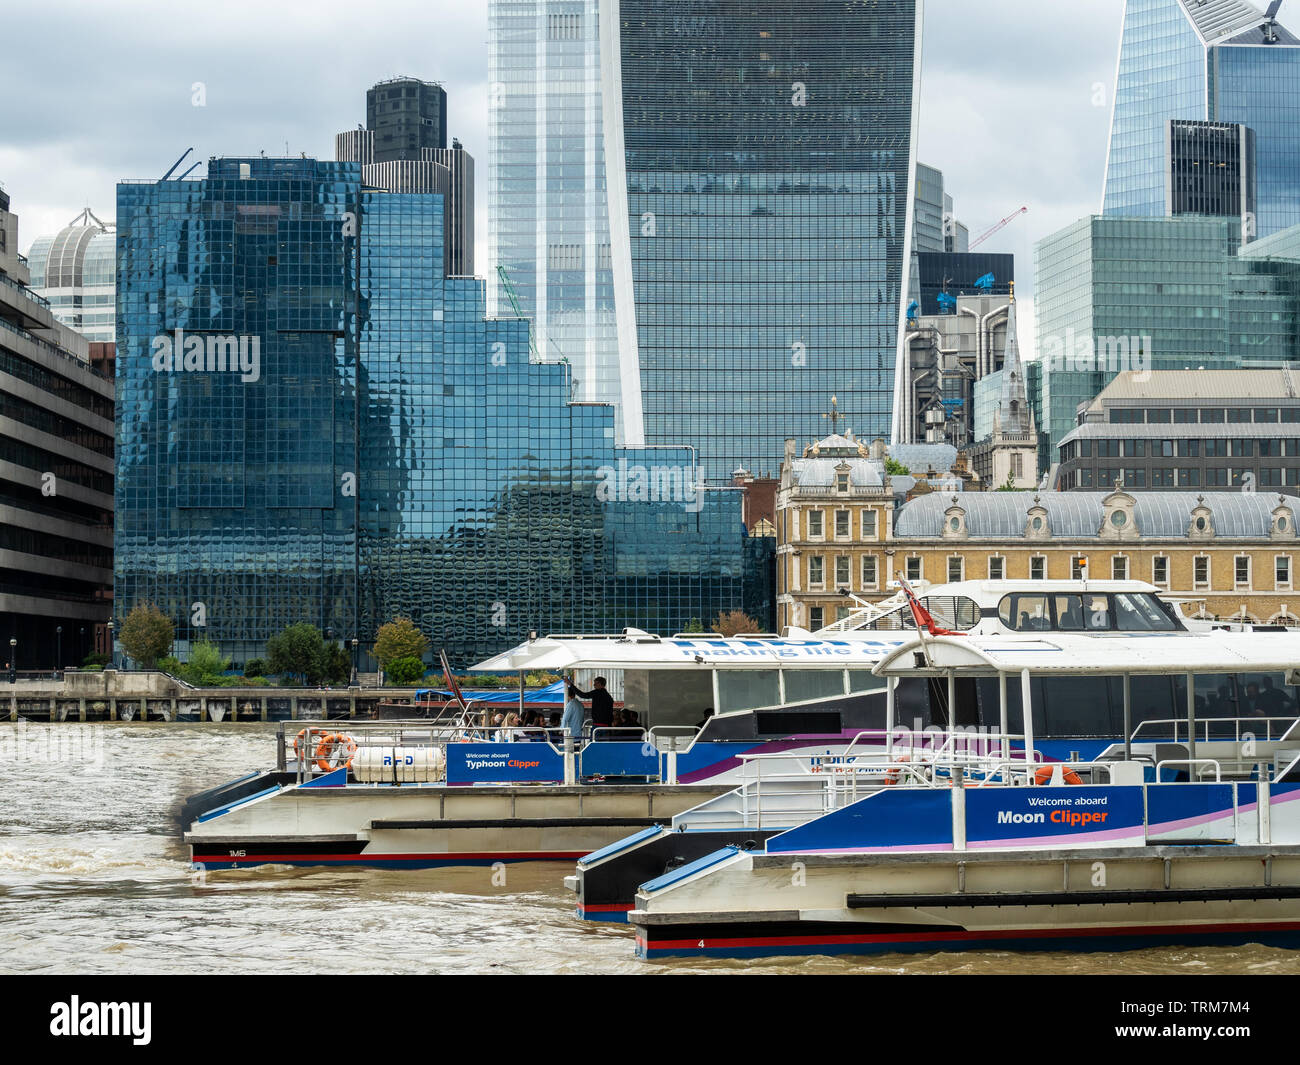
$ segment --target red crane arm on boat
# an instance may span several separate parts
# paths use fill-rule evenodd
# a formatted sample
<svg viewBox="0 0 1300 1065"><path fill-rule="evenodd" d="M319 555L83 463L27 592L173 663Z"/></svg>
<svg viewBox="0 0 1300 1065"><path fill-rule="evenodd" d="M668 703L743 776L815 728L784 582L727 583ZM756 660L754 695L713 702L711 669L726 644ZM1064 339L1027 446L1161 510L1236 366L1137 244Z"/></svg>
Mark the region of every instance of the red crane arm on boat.
<svg viewBox="0 0 1300 1065"><path fill-rule="evenodd" d="M939 627L930 613L920 602L904 578L900 574L899 584L905 595L910 609L918 629L924 627L930 635L964 635L960 632Z"/></svg>

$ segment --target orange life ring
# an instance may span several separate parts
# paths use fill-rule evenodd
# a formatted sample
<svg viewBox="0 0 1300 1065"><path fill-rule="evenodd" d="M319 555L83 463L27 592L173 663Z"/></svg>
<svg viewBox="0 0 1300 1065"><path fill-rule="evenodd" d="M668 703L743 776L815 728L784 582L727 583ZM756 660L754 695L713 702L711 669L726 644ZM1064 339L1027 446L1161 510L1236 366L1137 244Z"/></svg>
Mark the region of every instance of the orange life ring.
<svg viewBox="0 0 1300 1065"><path fill-rule="evenodd" d="M293 748L295 759L301 762L304 737L306 737L309 756L310 757L311 735L319 732L323 733L324 730L313 728L303 728L298 733L293 742Z"/></svg>
<svg viewBox="0 0 1300 1065"><path fill-rule="evenodd" d="M353 738L342 733L325 734L315 753L317 765L321 771L328 772L341 768L350 768L357 751L357 744ZM331 757L346 754L346 761L332 762Z"/></svg>
<svg viewBox="0 0 1300 1065"><path fill-rule="evenodd" d="M1054 765L1043 765L1035 772L1035 784L1040 785L1047 784L1052 780ZM1064 783L1072 785L1083 785L1083 780L1075 771L1067 767L1062 767L1062 776Z"/></svg>
<svg viewBox="0 0 1300 1065"><path fill-rule="evenodd" d="M895 759L895 765L885 772L885 784L890 785L896 784L902 779L903 771L898 763L910 763L910 756L903 755Z"/></svg>

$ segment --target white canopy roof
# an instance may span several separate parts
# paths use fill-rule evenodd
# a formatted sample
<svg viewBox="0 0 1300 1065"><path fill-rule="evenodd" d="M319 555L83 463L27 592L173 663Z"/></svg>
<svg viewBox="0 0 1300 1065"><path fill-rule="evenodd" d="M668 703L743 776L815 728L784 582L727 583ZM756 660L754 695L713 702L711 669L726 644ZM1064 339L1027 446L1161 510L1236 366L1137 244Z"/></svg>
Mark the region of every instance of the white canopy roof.
<svg viewBox="0 0 1300 1065"><path fill-rule="evenodd" d="M880 662L874 672L885 677L953 671L975 673L1018 673L1027 668L1036 674L1159 674L1259 672L1282 672L1300 666L1300 632L1270 633L1217 631L1197 632L1094 634L1055 633L1033 637L995 636L914 637ZM915 654L924 649L933 668L917 667Z"/></svg>

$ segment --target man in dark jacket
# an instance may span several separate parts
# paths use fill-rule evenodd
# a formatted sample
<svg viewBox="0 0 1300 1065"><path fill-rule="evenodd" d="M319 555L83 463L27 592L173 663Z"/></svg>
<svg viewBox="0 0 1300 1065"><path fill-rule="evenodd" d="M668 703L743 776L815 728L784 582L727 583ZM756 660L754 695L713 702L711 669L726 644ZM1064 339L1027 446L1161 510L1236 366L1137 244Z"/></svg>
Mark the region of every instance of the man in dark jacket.
<svg viewBox="0 0 1300 1065"><path fill-rule="evenodd" d="M571 692L583 698L589 698L591 702L591 717L594 728L605 728L612 727L614 710L612 697L606 687L606 678L598 676L593 679L593 689L589 692L585 692L578 689L571 682L570 687Z"/></svg>

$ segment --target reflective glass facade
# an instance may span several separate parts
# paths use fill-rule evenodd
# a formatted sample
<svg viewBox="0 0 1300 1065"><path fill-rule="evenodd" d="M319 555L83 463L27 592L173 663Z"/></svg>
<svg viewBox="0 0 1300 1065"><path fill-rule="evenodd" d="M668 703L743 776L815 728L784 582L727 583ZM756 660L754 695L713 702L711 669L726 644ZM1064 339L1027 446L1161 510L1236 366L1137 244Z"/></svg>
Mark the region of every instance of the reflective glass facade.
<svg viewBox="0 0 1300 1065"><path fill-rule="evenodd" d="M1128 0L1124 17L1103 208L1105 214L1151 216L1165 213L1166 160L1163 139L1168 118L1241 124L1253 130L1256 138L1258 215L1254 232L1260 237L1300 223L1300 41L1281 26L1273 27L1277 40L1265 44L1262 14L1249 4L1228 0Z"/></svg>
<svg viewBox="0 0 1300 1065"><path fill-rule="evenodd" d="M1236 255L1240 234L1239 221L1188 216L1177 218L1130 218L1095 216L1073 224L1036 245L1038 344L1043 364L1044 429L1049 432L1053 456L1061 438L1074 426L1078 404L1089 402L1122 369L1184 369L1202 367L1267 366L1300 359L1300 260Z"/></svg>
<svg viewBox="0 0 1300 1065"><path fill-rule="evenodd" d="M1167 118L1206 119L1206 59L1203 41L1182 9L1180 0L1128 0L1125 10L1116 85L1103 209L1106 214L1153 216L1165 213L1165 127Z"/></svg>
<svg viewBox="0 0 1300 1065"><path fill-rule="evenodd" d="M609 406L569 403L566 367L529 362L526 321L486 319L483 281L443 277L443 212L439 196L361 192L360 164L309 160L214 160L207 180L119 185L118 500L115 607L120 617L139 601L152 600L175 619L180 641L208 635L237 660L262 655L267 636L303 619L368 646L379 623L407 614L460 665L520 641L530 631L608 631L628 624L665 631L770 598L770 583L743 531L738 493L693 491L689 451L616 451ZM256 373L234 372L185 356L188 339L259 341ZM164 337L183 352L179 368L159 358Z"/></svg>
<svg viewBox="0 0 1300 1065"><path fill-rule="evenodd" d="M490 309L494 315L508 316L516 312L496 266L504 266L522 316L532 319L538 355L545 361L567 360L572 370L575 399L615 404L618 441L624 441L621 410L624 398L616 335L603 145L598 0L489 0L489 187Z"/></svg>
<svg viewBox="0 0 1300 1065"><path fill-rule="evenodd" d="M1257 234L1263 236L1300 224L1300 46L1280 43L1276 45L1224 45L1209 50L1215 91L1213 121L1244 124L1255 132L1258 209Z"/></svg>
<svg viewBox="0 0 1300 1065"><path fill-rule="evenodd" d="M695 445L711 482L725 481L739 465L756 472L779 469L785 437L820 438L831 393L865 436L890 435L901 301L909 246L914 67L919 58L915 0L884 0L866 6L853 0L756 0L742 5L718 0L607 0L601 11L607 33L618 42L617 65L605 63L606 118L615 115L622 128L606 130L612 210L624 227L612 237L622 355L637 352L646 443Z"/></svg>

